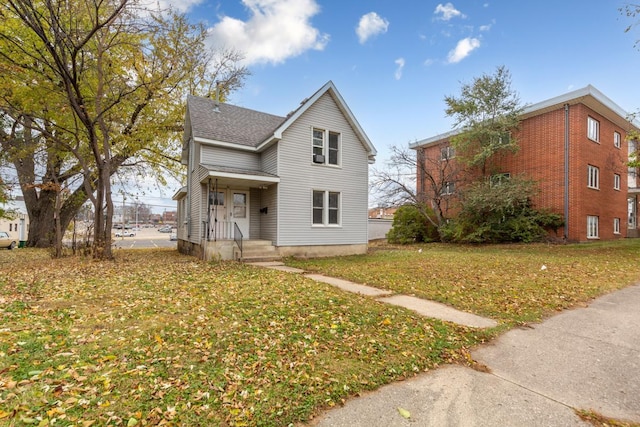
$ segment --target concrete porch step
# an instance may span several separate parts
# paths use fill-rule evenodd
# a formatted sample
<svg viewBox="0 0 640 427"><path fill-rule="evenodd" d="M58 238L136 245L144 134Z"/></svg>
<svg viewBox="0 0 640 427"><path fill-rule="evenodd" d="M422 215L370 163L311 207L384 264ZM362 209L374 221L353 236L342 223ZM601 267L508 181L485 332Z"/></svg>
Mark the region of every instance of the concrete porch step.
<svg viewBox="0 0 640 427"><path fill-rule="evenodd" d="M271 244L271 241L263 240L250 240L243 242L243 246L242 257L238 248L235 249L236 260L237 259L242 262L260 262L280 260L281 258L276 247Z"/></svg>

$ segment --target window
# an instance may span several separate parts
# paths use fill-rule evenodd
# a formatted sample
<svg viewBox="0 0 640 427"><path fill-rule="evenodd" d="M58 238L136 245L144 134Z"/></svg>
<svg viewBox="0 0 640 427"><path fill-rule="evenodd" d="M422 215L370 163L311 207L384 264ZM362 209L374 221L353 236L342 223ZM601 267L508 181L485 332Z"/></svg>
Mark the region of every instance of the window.
<svg viewBox="0 0 640 427"><path fill-rule="evenodd" d="M599 168L596 167L591 165L588 165L588 187L594 189L599 189Z"/></svg>
<svg viewBox="0 0 640 427"><path fill-rule="evenodd" d="M320 164L339 165L339 146L340 134L335 132L330 132L320 129L314 128L312 134L312 161L316 164Z"/></svg>
<svg viewBox="0 0 640 427"><path fill-rule="evenodd" d="M594 141L599 142L599 122L596 120L590 117L588 117L588 125L587 134L588 138Z"/></svg>
<svg viewBox="0 0 640 427"><path fill-rule="evenodd" d="M454 193L455 189L455 183L453 182L445 182L443 186L442 193L440 194L445 195L450 195Z"/></svg>
<svg viewBox="0 0 640 427"><path fill-rule="evenodd" d="M619 132L615 131L614 132L614 146L617 148L621 148L621 135Z"/></svg>
<svg viewBox="0 0 640 427"><path fill-rule="evenodd" d="M491 187L499 185L509 180L510 178L510 173L498 173L500 174L495 174L490 177L490 183Z"/></svg>
<svg viewBox="0 0 640 427"><path fill-rule="evenodd" d="M613 225L613 230L614 234L620 234L620 218L614 218Z"/></svg>
<svg viewBox="0 0 640 427"><path fill-rule="evenodd" d="M313 225L340 225L340 192L320 191L314 190L313 192L312 221Z"/></svg>
<svg viewBox="0 0 640 427"><path fill-rule="evenodd" d="M614 174L614 189L616 190L620 190L621 182L621 176L618 174Z"/></svg>
<svg viewBox="0 0 640 427"><path fill-rule="evenodd" d="M596 216L587 216L587 238L590 239L597 239L598 237L598 217Z"/></svg>
<svg viewBox="0 0 640 427"><path fill-rule="evenodd" d="M446 146L446 147L441 148L441 160L447 160L452 158L455 157L455 148L450 146Z"/></svg>

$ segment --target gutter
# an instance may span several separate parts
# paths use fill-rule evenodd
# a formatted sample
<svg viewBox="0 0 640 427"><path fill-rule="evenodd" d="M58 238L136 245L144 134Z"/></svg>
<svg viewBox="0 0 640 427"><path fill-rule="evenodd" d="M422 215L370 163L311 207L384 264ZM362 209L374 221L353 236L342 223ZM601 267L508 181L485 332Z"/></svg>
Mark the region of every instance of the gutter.
<svg viewBox="0 0 640 427"><path fill-rule="evenodd" d="M564 238L567 242L569 231L569 134L569 103L564 104L564 175L564 215L565 219L564 230Z"/></svg>

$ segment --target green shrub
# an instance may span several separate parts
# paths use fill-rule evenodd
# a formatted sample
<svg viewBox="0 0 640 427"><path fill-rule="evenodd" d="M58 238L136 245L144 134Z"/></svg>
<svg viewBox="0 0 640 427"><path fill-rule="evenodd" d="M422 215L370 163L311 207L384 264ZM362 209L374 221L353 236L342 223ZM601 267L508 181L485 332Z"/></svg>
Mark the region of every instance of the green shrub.
<svg viewBox="0 0 640 427"><path fill-rule="evenodd" d="M438 230L426 218L424 213L422 213L418 207L411 205L403 205L395 213L392 227L387 235L387 239L390 243L399 244L407 244L423 242L430 242L439 240ZM430 215L430 210L426 209L427 215Z"/></svg>

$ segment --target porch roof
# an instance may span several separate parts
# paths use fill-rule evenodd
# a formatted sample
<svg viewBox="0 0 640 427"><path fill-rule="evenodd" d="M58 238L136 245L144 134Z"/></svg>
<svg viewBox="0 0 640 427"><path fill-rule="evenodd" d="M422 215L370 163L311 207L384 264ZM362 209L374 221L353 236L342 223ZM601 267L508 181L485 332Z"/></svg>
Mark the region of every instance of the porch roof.
<svg viewBox="0 0 640 427"><path fill-rule="evenodd" d="M235 185L249 187L264 187L281 182L278 176L261 171L237 168L233 168L225 166L216 165L200 164L200 182L204 183L210 179L217 179L218 186L231 186Z"/></svg>

